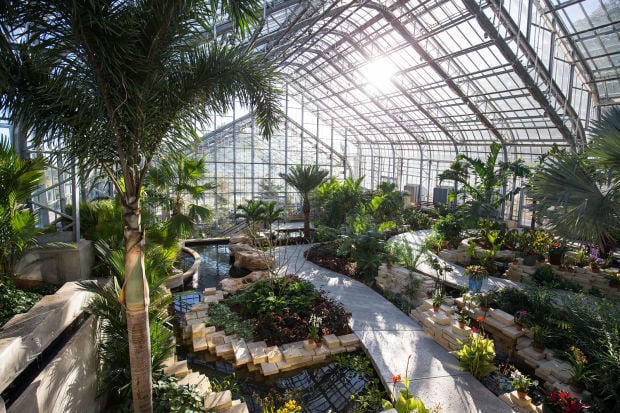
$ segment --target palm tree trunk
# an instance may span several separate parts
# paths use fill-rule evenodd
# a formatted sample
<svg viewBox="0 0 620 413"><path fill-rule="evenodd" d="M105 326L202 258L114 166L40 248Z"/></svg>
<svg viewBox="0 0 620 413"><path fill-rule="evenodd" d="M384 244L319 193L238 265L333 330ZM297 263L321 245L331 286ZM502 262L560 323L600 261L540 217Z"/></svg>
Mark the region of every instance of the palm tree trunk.
<svg viewBox="0 0 620 413"><path fill-rule="evenodd" d="M304 237L306 241L310 241L310 204L309 200L307 196L304 196L303 203L304 226Z"/></svg>
<svg viewBox="0 0 620 413"><path fill-rule="evenodd" d="M144 268L144 234L141 230L139 203L139 198L135 197L123 207L125 228L124 234L126 255L125 260L125 281L119 299L126 309L129 346L130 364L132 383L133 409L137 413L152 413L152 383L150 339L148 310L149 302L149 291Z"/></svg>

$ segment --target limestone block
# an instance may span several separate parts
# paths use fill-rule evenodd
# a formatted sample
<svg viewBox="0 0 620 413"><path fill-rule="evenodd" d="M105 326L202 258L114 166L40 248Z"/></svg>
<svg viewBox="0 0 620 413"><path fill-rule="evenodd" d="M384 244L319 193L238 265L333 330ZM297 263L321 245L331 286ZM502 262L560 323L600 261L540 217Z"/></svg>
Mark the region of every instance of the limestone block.
<svg viewBox="0 0 620 413"><path fill-rule="evenodd" d="M359 344L360 342L359 338L354 334L349 334L347 335L343 335L338 337L340 341L340 343L344 346L351 346Z"/></svg>
<svg viewBox="0 0 620 413"><path fill-rule="evenodd" d="M204 303L211 304L218 304L221 299L216 295L211 295L207 296L203 296L201 301Z"/></svg>
<svg viewBox="0 0 620 413"><path fill-rule="evenodd" d="M531 347L526 347L526 348L519 350L518 353L520 356L529 358L535 360L539 361L545 358L545 352L540 352L540 353L536 351Z"/></svg>
<svg viewBox="0 0 620 413"><path fill-rule="evenodd" d="M217 289L214 287L208 287L203 290L203 295L205 296L209 296L216 295Z"/></svg>
<svg viewBox="0 0 620 413"><path fill-rule="evenodd" d="M206 325L203 323L199 324L195 324L190 327L191 328L192 338L203 337L206 335Z"/></svg>
<svg viewBox="0 0 620 413"><path fill-rule="evenodd" d="M305 340L304 343L304 349L309 350L307 351L311 351L313 350L317 347L316 343L312 342L311 344L308 340Z"/></svg>
<svg viewBox="0 0 620 413"><path fill-rule="evenodd" d="M175 364L163 370L164 375L170 376L174 376L178 378L181 378L185 376L190 372L187 365L187 360L183 360L175 362Z"/></svg>
<svg viewBox="0 0 620 413"><path fill-rule="evenodd" d="M260 370L260 364L256 364L252 362L250 362L246 364L246 366L249 372L252 372Z"/></svg>
<svg viewBox="0 0 620 413"><path fill-rule="evenodd" d="M505 326L505 325L496 319L492 318L487 315L485 318L484 324L486 329L493 329L497 331L501 331ZM492 309L488 311L490 312Z"/></svg>
<svg viewBox="0 0 620 413"><path fill-rule="evenodd" d="M234 351L232 345L229 343L226 343L218 345L215 348L215 354L219 357L223 357L226 355L230 355L234 356Z"/></svg>
<svg viewBox="0 0 620 413"><path fill-rule="evenodd" d="M206 323L205 322L205 320L201 319L193 318L191 319L187 319L186 322L187 325L202 324Z"/></svg>
<svg viewBox="0 0 620 413"><path fill-rule="evenodd" d="M230 294L235 294L242 290L246 288L252 283L262 279L268 278L270 276L269 272L265 271L252 271L251 273L243 277L237 278L225 278L220 281L220 285L223 291Z"/></svg>
<svg viewBox="0 0 620 413"><path fill-rule="evenodd" d="M528 347L531 347L533 340L528 337L524 335L524 336L519 337L517 340L516 348L517 350L521 350Z"/></svg>
<svg viewBox="0 0 620 413"><path fill-rule="evenodd" d="M249 413L249 411L246 403L242 403L239 401L239 403L235 404L236 401L238 401L238 400L233 400L233 405L230 407L220 410L221 413Z"/></svg>
<svg viewBox="0 0 620 413"><path fill-rule="evenodd" d="M454 334L458 335L461 340L464 337L468 337L471 333L471 329L467 324L464 328L460 328L458 324L452 324L451 330Z"/></svg>
<svg viewBox="0 0 620 413"><path fill-rule="evenodd" d="M207 350L209 349L208 343L207 342L205 336L199 336L197 337L193 337L192 339L192 343L193 351L195 352Z"/></svg>
<svg viewBox="0 0 620 413"><path fill-rule="evenodd" d="M317 363L320 362L325 361L327 359L327 355L325 354L321 354L323 355L316 355L312 357L313 362Z"/></svg>
<svg viewBox="0 0 620 413"><path fill-rule="evenodd" d="M331 354L329 349L325 346L321 346L323 347L317 347L314 351L315 356L321 356L326 357L330 355Z"/></svg>
<svg viewBox="0 0 620 413"><path fill-rule="evenodd" d="M293 363L308 356L307 355L307 354L302 353L301 349L295 348L291 348L284 350L282 353L285 360L290 363Z"/></svg>
<svg viewBox="0 0 620 413"><path fill-rule="evenodd" d="M337 336L333 334L331 334L323 336L322 341L329 349L337 347L341 345L340 341Z"/></svg>
<svg viewBox="0 0 620 413"><path fill-rule="evenodd" d="M506 326L508 327L503 327L501 330L501 334L502 334L511 340L514 341L518 338L525 335L525 331L524 330L520 330L520 331L514 326Z"/></svg>
<svg viewBox="0 0 620 413"><path fill-rule="evenodd" d="M267 355L267 359L269 363L275 363L282 360L282 354L280 350L277 346L273 346L265 349L265 351Z"/></svg>
<svg viewBox="0 0 620 413"><path fill-rule="evenodd" d="M362 347L360 342L358 345L348 346L345 347L345 351L348 352L354 352L361 349Z"/></svg>
<svg viewBox="0 0 620 413"><path fill-rule="evenodd" d="M267 347L264 341L258 342L248 343L247 346L253 360L253 363L258 364L262 363L267 362L267 353L266 351Z"/></svg>
<svg viewBox="0 0 620 413"><path fill-rule="evenodd" d="M443 325L448 325L450 324L452 319L444 314L443 312L438 312L433 315L432 319L436 324Z"/></svg>
<svg viewBox="0 0 620 413"><path fill-rule="evenodd" d="M186 316L198 319L204 319L208 317L208 311L204 310L200 310L200 311L187 312L186 315Z"/></svg>
<svg viewBox="0 0 620 413"><path fill-rule="evenodd" d="M541 373L542 377L548 380L548 377L552 375L556 378L566 383L570 380L571 376L570 371L571 367L570 363L560 360L554 358L550 360L545 360L541 361L537 370L536 369L536 374Z"/></svg>
<svg viewBox="0 0 620 413"><path fill-rule="evenodd" d="M229 389L224 391L220 392L211 393L205 396L204 401L204 407L207 411L211 409L218 410L224 409L232 406L232 395Z"/></svg>
<svg viewBox="0 0 620 413"><path fill-rule="evenodd" d="M236 366L246 364L253 360L244 339L241 339L231 341L235 357L235 362Z"/></svg>
<svg viewBox="0 0 620 413"><path fill-rule="evenodd" d="M207 335L206 338L208 346L210 352L215 352L217 346L221 345L226 344L224 341L224 334L220 334L222 335ZM220 333L224 333L223 331Z"/></svg>
<svg viewBox="0 0 620 413"><path fill-rule="evenodd" d="M279 370L276 364L277 363L268 362L260 364L261 371L264 376L267 376L277 374Z"/></svg>
<svg viewBox="0 0 620 413"><path fill-rule="evenodd" d="M514 325L514 316L508 313L507 313L500 309L493 309L493 308L488 311L488 317L492 318L507 326L511 326Z"/></svg>
<svg viewBox="0 0 620 413"><path fill-rule="evenodd" d="M275 258L267 253L254 250L238 250L233 253L234 257L234 266L237 268L244 268L252 271L259 270L266 270L273 267L275 263Z"/></svg>
<svg viewBox="0 0 620 413"><path fill-rule="evenodd" d="M511 392L510 395L511 400L515 403L520 407L527 407L531 405L531 399L530 397L526 395L525 399L520 399L518 396L516 389L515 391Z"/></svg>
<svg viewBox="0 0 620 413"><path fill-rule="evenodd" d="M339 354L345 352L346 352L346 348L341 346L338 347L330 348L328 348L328 349L331 355Z"/></svg>
<svg viewBox="0 0 620 413"><path fill-rule="evenodd" d="M190 312L203 311L207 311L209 306L207 303L199 302L194 304L193 304L191 308L187 311Z"/></svg>
<svg viewBox="0 0 620 413"><path fill-rule="evenodd" d="M445 303L440 306L440 312L442 312L448 315L454 314L454 308L449 304Z"/></svg>

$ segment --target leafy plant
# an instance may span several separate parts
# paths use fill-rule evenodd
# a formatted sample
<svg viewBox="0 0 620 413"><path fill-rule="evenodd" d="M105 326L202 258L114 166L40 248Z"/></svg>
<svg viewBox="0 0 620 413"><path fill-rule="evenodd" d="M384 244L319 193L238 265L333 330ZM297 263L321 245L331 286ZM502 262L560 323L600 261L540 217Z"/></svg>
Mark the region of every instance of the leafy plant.
<svg viewBox="0 0 620 413"><path fill-rule="evenodd" d="M253 320L241 320L238 314L230 310L228 306L224 304L210 304L208 310L208 315L209 319L208 324L225 330L226 334L232 335L236 335L240 338L250 341L253 337Z"/></svg>
<svg viewBox="0 0 620 413"><path fill-rule="evenodd" d="M414 397L409 388L410 386L410 382L408 378L408 367L411 356L409 356L405 372L405 376L402 380L404 386L399 389L397 393L395 391L395 386L397 382L401 381L401 375L393 376L392 379L393 387L391 396L392 400L391 401L383 400L383 410L395 409L399 413L408 413L412 412L423 413L431 413L425 406L421 399ZM437 411L435 408L433 411Z"/></svg>
<svg viewBox="0 0 620 413"><path fill-rule="evenodd" d="M378 268L384 260L385 254L385 244L375 229L362 234L352 234L346 238L338 250L338 255L343 256L349 256L351 260L355 261L358 267L364 274L365 278L368 283L372 283L378 272Z"/></svg>
<svg viewBox="0 0 620 413"><path fill-rule="evenodd" d="M516 390L524 392L528 391L530 386L533 384L532 379L528 376L515 369L511 374L511 384L514 388ZM539 382L535 381L534 385L537 385Z"/></svg>
<svg viewBox="0 0 620 413"><path fill-rule="evenodd" d="M183 385L176 384L176 378L172 377L162 376L153 383L153 410L155 413L164 412L198 413L204 411L204 401L201 395L195 386Z"/></svg>
<svg viewBox="0 0 620 413"><path fill-rule="evenodd" d="M497 369L493 362L495 358L494 341L477 333L473 333L470 337L470 343L468 344L460 340L457 342L462 346L460 350L449 352L458 358L461 369L465 371L469 371L473 376L479 380L487 376Z"/></svg>
<svg viewBox="0 0 620 413"><path fill-rule="evenodd" d="M456 248L462 239L463 225L463 219L454 214L451 213L443 217L438 218L433 225L432 229L439 237L442 241L448 243L449 247Z"/></svg>
<svg viewBox="0 0 620 413"><path fill-rule="evenodd" d="M9 320L15 315L17 314L26 312L41 299L41 295L34 292L23 291L15 287L14 282L10 279L0 279L0 326L4 325Z"/></svg>
<svg viewBox="0 0 620 413"><path fill-rule="evenodd" d="M465 268L464 275L467 275L470 279L474 280L479 281L486 279L489 275L487 268L481 265L470 265Z"/></svg>

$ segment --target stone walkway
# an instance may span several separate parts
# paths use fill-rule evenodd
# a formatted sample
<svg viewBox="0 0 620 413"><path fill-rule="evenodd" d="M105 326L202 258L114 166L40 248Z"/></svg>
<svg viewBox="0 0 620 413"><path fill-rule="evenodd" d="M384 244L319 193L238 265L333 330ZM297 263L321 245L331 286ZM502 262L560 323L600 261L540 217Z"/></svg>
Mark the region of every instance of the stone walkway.
<svg viewBox="0 0 620 413"><path fill-rule="evenodd" d="M459 370L458 361L431 338L426 335L420 325L403 313L395 306L372 289L359 282L306 261L302 255L309 245L302 245L278 248L278 261L282 266L281 273L293 273L312 282L318 288L324 290L344 305L345 309L352 314L350 325L361 341L387 389L392 389L392 377L398 375L405 376L409 360L408 376L411 382L411 391L417 397L421 397L428 409L438 403L442 406L444 413L493 413L512 412L512 409L501 401L469 373ZM417 233L415 237L425 237L424 233Z"/></svg>

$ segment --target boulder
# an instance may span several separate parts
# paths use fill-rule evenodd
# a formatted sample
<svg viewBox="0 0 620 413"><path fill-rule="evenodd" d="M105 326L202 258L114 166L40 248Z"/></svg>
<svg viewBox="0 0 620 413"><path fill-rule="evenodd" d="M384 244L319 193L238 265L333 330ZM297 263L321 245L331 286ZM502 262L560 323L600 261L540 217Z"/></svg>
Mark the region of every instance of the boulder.
<svg viewBox="0 0 620 413"><path fill-rule="evenodd" d="M222 290L230 294L235 294L241 290L245 289L250 284L259 280L264 279L269 277L269 272L265 271L254 271L249 274L243 277L239 278L226 278L220 281L220 285Z"/></svg>

